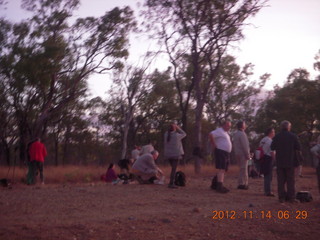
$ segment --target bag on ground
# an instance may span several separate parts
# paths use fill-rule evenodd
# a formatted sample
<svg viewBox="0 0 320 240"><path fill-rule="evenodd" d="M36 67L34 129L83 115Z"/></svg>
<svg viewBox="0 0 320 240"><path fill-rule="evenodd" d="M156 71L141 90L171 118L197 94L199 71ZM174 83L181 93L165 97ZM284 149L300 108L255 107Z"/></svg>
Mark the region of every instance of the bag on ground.
<svg viewBox="0 0 320 240"><path fill-rule="evenodd" d="M176 172L175 179L175 185L180 186L185 186L186 184L186 178L185 174L181 171L177 171L179 172Z"/></svg>

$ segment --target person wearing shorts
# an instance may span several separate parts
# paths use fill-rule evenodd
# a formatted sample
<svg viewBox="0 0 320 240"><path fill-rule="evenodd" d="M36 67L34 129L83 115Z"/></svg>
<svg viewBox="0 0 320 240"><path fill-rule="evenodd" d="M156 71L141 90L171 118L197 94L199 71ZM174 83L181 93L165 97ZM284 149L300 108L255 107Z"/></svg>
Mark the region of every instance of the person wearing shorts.
<svg viewBox="0 0 320 240"><path fill-rule="evenodd" d="M230 190L223 186L225 172L228 170L228 167L230 159L230 153L232 149L232 145L230 137L228 133L231 127L231 123L228 119L222 123L221 127L218 128L210 133L209 136L212 147L214 158L216 164L217 174L217 184L216 191L220 193L225 193L230 192L228 191Z"/></svg>

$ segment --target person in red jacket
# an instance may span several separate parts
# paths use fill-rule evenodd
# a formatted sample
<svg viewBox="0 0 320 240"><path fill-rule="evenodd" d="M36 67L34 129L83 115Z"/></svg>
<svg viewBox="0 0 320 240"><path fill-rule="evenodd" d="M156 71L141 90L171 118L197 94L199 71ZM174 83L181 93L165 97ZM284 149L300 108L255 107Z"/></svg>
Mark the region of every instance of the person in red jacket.
<svg viewBox="0 0 320 240"><path fill-rule="evenodd" d="M36 175L36 171L39 171L42 184L44 184L43 168L44 164L44 160L47 155L47 153L45 145L42 142L41 144L40 138L36 138L36 139L31 145L29 149L30 162L31 168L30 167L31 173L31 178L28 184L34 184L36 179L35 180Z"/></svg>

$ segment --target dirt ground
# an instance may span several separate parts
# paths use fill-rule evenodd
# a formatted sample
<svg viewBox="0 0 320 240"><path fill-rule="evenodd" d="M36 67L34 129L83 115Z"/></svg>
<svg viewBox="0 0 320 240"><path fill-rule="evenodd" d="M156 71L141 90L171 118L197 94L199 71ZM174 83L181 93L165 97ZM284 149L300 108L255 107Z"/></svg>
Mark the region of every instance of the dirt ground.
<svg viewBox="0 0 320 240"><path fill-rule="evenodd" d="M297 239L320 240L320 197L317 187L315 171L311 169L304 169L304 178L297 178L296 191L304 190L311 192L314 200L310 203L280 204L277 197L263 197L263 179L250 179L250 190L237 190L237 171L231 171L226 177L226 185L231 191L227 194L220 194L209 189L211 178L209 174L187 176L187 186L176 189L168 189L166 185L140 185L136 183L125 185L121 184L117 185L107 184L100 182L76 184L52 184L29 186L19 183L14 184L12 189L1 187L0 192L0 240L19 240L62 239L77 240L106 239L115 240L120 239L131 240L148 239L167 240L174 239L193 240L216 239L243 239L256 240ZM276 180L274 175L273 188L276 193Z"/></svg>

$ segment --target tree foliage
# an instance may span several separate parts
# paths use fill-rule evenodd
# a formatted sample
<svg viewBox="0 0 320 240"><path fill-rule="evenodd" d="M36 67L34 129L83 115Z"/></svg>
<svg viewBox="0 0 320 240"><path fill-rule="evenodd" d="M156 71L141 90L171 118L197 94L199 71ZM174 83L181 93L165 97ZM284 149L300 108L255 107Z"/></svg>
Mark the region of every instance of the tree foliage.
<svg viewBox="0 0 320 240"><path fill-rule="evenodd" d="M79 4L79 0L23 0L23 8L33 13L32 19L13 24L2 21L5 27L1 29L0 40L1 51L0 62L1 70L0 74L1 80L9 97L9 104L13 111L18 123L21 159L23 160L26 142L36 136L44 136L50 123L54 117L70 107L80 98L85 97L86 89L86 79L93 73L102 73L115 68L123 66L119 60L127 56L128 38L127 34L135 25L132 11L127 7L114 9L99 17L78 18L74 24L69 24L72 14Z"/></svg>
<svg viewBox="0 0 320 240"><path fill-rule="evenodd" d="M320 94L320 80L311 80L309 77L309 73L304 69L296 69L289 74L288 80L284 87L276 89L272 98L266 100L263 106L259 111L257 115L257 131L263 132L268 125L279 125L280 122L284 120L289 120L293 125L294 131L299 134L305 131L311 133L317 129L320 130L320 108L318 101Z"/></svg>

